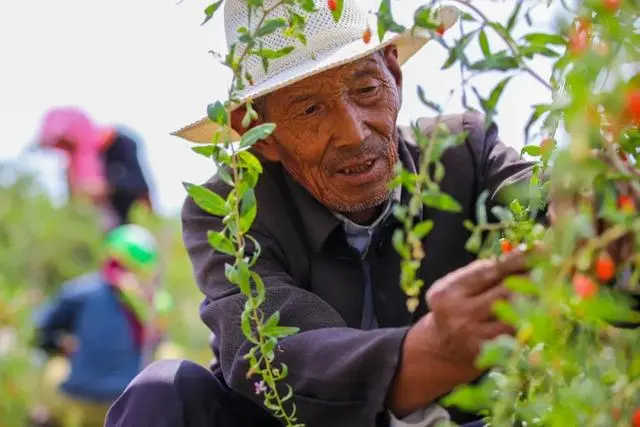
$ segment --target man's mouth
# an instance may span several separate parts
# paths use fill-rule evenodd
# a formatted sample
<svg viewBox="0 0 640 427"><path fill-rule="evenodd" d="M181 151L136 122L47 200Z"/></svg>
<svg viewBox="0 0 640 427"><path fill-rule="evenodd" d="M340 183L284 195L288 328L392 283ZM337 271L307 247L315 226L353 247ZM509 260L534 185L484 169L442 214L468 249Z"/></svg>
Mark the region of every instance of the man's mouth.
<svg viewBox="0 0 640 427"><path fill-rule="evenodd" d="M371 159L365 162L357 164L349 165L345 167L338 169L338 173L345 175L354 175L363 173L371 169L376 161L376 159Z"/></svg>

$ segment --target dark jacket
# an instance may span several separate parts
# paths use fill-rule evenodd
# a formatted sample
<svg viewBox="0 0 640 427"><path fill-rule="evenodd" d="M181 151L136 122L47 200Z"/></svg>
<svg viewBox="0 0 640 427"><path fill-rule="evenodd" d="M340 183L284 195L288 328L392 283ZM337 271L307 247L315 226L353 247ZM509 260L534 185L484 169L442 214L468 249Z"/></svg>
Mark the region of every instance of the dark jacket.
<svg viewBox="0 0 640 427"><path fill-rule="evenodd" d="M267 315L276 310L280 311L281 324L300 327L300 333L282 340L275 360L288 365L289 372L286 382L293 387L299 419L309 427L324 426L367 427L384 424L385 399L398 366L403 340L410 324L428 311L423 300L414 317L407 312L405 296L399 286L400 268L399 256L392 246L391 237L399 222L391 215L375 233L369 252L375 311L380 328L368 331L360 330L364 284L361 258L347 243L340 221L289 176L280 165L266 163L256 190L258 214L250 233L261 245L262 253L255 269L264 279L267 296L263 308ZM463 211L455 214L429 209L423 210L422 215L435 221L435 228L424 240L425 259L419 272L426 289L437 279L473 260L475 256L464 249L469 233L463 226L464 219L474 220L476 199L483 190L488 189L493 200L503 186L530 176L531 164L522 160L516 151L500 142L495 125L485 131L482 116L474 112L446 118L450 129L453 133L469 132L465 142L446 151L442 159L446 170L441 188L461 203ZM248 366L243 357L250 347L241 333L240 318L244 301L238 290L225 279L224 266L232 258L213 251L207 241L207 230L222 230L221 220L204 212L188 199L183 208L183 233L198 285L206 296L201 306L201 318L217 336L213 346L226 382L232 389L259 404L263 398L253 392L253 380L245 378ZM418 162L419 149L401 138L399 149L402 162ZM215 176L206 186L225 196L229 189ZM418 122L427 134L432 121L425 119ZM401 198L407 201L406 191Z"/></svg>

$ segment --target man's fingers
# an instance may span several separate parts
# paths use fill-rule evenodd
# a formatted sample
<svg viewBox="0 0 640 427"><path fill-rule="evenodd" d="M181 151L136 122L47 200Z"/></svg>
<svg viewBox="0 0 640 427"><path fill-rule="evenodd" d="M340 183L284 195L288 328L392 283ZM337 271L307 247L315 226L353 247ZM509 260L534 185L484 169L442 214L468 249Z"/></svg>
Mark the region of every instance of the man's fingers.
<svg viewBox="0 0 640 427"><path fill-rule="evenodd" d="M458 271L462 273L458 278L460 285L464 287L464 293L471 296L478 295L495 286L505 278L510 275L526 271L526 263L527 257L525 253L519 250L515 250L498 259L479 260L472 263L468 266Z"/></svg>
<svg viewBox="0 0 640 427"><path fill-rule="evenodd" d="M515 335L516 331L514 327L498 321L490 322L479 325L478 332L478 336L482 341L486 341L491 340L501 335Z"/></svg>
<svg viewBox="0 0 640 427"><path fill-rule="evenodd" d="M484 293L473 297L470 302L472 309L472 318L473 318L480 322L490 320L495 320L495 316L493 312L493 305L498 301L505 301L509 299L512 293L503 285L502 284L490 289Z"/></svg>

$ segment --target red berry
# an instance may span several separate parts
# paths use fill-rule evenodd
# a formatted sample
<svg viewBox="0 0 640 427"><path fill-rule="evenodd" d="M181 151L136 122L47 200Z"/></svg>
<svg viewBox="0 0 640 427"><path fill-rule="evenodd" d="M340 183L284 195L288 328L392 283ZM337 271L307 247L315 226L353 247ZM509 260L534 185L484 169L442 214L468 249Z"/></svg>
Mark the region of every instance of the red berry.
<svg viewBox="0 0 640 427"><path fill-rule="evenodd" d="M602 5L607 9L612 12L616 11L620 8L622 0L603 0Z"/></svg>
<svg viewBox="0 0 640 427"><path fill-rule="evenodd" d="M500 245L502 253L505 254L511 252L513 249L513 244L507 239L502 238L501 240L500 238Z"/></svg>
<svg viewBox="0 0 640 427"><path fill-rule="evenodd" d="M436 29L436 34L440 35L438 36L443 36L446 30L444 24L440 24Z"/></svg>
<svg viewBox="0 0 640 427"><path fill-rule="evenodd" d="M618 208L622 211L626 213L630 214L635 212L635 204L631 196L627 195L622 195L618 197Z"/></svg>
<svg viewBox="0 0 640 427"><path fill-rule="evenodd" d="M337 1L335 0L327 0L327 5L330 11L335 11L337 8Z"/></svg>
<svg viewBox="0 0 640 427"><path fill-rule="evenodd" d="M632 423L633 427L640 427L640 408L639 408L634 411L632 419Z"/></svg>
<svg viewBox="0 0 640 427"><path fill-rule="evenodd" d="M626 111L632 121L637 124L640 123L640 89L633 89L627 94L626 101Z"/></svg>
<svg viewBox="0 0 640 427"><path fill-rule="evenodd" d="M367 28L364 32L362 36L362 39L365 44L369 44L372 36L370 28Z"/></svg>
<svg viewBox="0 0 640 427"><path fill-rule="evenodd" d="M573 286L575 291L577 295L584 299L590 298L596 295L598 291L598 287L591 278L585 275L580 273L576 273L573 277Z"/></svg>
<svg viewBox="0 0 640 427"><path fill-rule="evenodd" d="M606 252L602 252L599 256L596 261L595 266L596 275L601 282L607 282L614 277L616 269L614 262L610 256Z"/></svg>
<svg viewBox="0 0 640 427"><path fill-rule="evenodd" d="M568 45L570 53L574 55L580 55L588 49L591 36L591 23L585 18L579 18L575 23L575 27L571 29L569 37Z"/></svg>

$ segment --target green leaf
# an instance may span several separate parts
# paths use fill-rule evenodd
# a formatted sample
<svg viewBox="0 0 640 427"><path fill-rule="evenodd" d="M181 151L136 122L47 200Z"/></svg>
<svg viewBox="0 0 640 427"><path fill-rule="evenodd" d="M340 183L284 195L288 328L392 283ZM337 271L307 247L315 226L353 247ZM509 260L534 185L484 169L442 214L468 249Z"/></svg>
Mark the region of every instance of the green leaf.
<svg viewBox="0 0 640 427"><path fill-rule="evenodd" d="M279 18L267 19L259 29L255 33L255 37L263 37L272 33L281 28L287 27L288 25L287 20L283 17Z"/></svg>
<svg viewBox="0 0 640 427"><path fill-rule="evenodd" d="M223 2L223 0L220 0L216 2L211 4L207 7L205 9L204 14L205 12L205 17L201 25L203 25L211 19L219 8Z"/></svg>
<svg viewBox="0 0 640 427"><path fill-rule="evenodd" d="M249 151L242 151L237 154L241 164L249 169L255 170L258 173L262 173L263 168L258 158Z"/></svg>
<svg viewBox="0 0 640 427"><path fill-rule="evenodd" d="M241 260L238 264L237 269L238 285L241 291L245 296L251 296L250 276L250 272L249 267L247 261Z"/></svg>
<svg viewBox="0 0 640 427"><path fill-rule="evenodd" d="M487 35L483 28L480 32L479 37L479 43L483 54L485 58L491 56L491 51L489 45Z"/></svg>
<svg viewBox="0 0 640 427"><path fill-rule="evenodd" d="M481 352L476 362L476 366L482 369L486 369L494 366L503 364L516 349L516 341L511 337L501 336L493 340L482 345Z"/></svg>
<svg viewBox="0 0 640 427"><path fill-rule="evenodd" d="M525 141L528 141L531 127L535 124L544 113L549 111L552 105L548 104L538 104L533 106L534 110L532 114L528 120L525 126Z"/></svg>
<svg viewBox="0 0 640 427"><path fill-rule="evenodd" d="M509 302L503 301L498 301L493 304L492 310L496 315L498 319L508 324L513 326L517 325L520 320L520 316Z"/></svg>
<svg viewBox="0 0 640 427"><path fill-rule="evenodd" d="M208 240L211 246L217 251L231 256L235 255L235 248L231 240L226 237L223 232L217 232L209 230L207 234Z"/></svg>
<svg viewBox="0 0 640 427"><path fill-rule="evenodd" d="M441 68L442 70L446 70L455 64L460 59L465 66L468 62L467 58L464 52L467 46L475 35L477 30L468 33L461 37L452 48L449 49L449 56Z"/></svg>
<svg viewBox="0 0 640 427"><path fill-rule="evenodd" d="M474 230L469 238L465 244L465 248L468 252L473 253L477 253L479 250L482 244L481 234L479 230L477 229L475 230Z"/></svg>
<svg viewBox="0 0 640 427"><path fill-rule="evenodd" d="M315 8L315 2L312 0L298 0L298 4L301 6L304 11L309 12L314 12L318 9Z"/></svg>
<svg viewBox="0 0 640 427"><path fill-rule="evenodd" d="M505 286L509 289L518 293L525 295L540 295L541 289L532 282L528 277L522 276L508 276L504 281Z"/></svg>
<svg viewBox="0 0 640 427"><path fill-rule="evenodd" d="M185 182L183 184L189 195L198 206L205 211L213 215L221 217L227 214L227 210L225 206L225 200L218 194L204 187Z"/></svg>
<svg viewBox="0 0 640 427"><path fill-rule="evenodd" d="M389 31L397 33L403 32L405 29L404 27L395 22L392 16L390 4L390 0L382 0L379 7L378 12L377 26L378 36L381 41L387 32Z"/></svg>
<svg viewBox="0 0 640 427"><path fill-rule="evenodd" d="M514 219L512 212L502 206L497 205L493 207L492 207L491 211L498 220L504 223L511 223L515 220Z"/></svg>
<svg viewBox="0 0 640 427"><path fill-rule="evenodd" d="M442 107L436 103L433 102L428 100L425 96L425 94L423 89L419 84L417 87L418 96L420 100L424 105L440 114L443 112Z"/></svg>
<svg viewBox="0 0 640 427"><path fill-rule="evenodd" d="M487 224L487 214L485 205L490 192L488 190L484 190L478 197L476 204L476 218L478 225L483 225Z"/></svg>
<svg viewBox="0 0 640 427"><path fill-rule="evenodd" d="M268 318L266 322L264 322L264 328L269 328L274 327L278 325L280 319L280 315L279 311L276 311Z"/></svg>
<svg viewBox="0 0 640 427"><path fill-rule="evenodd" d="M514 57L503 54L495 54L478 61L469 65L469 69L473 70L490 71L488 70L501 71L506 71L519 68L519 64L518 60Z"/></svg>
<svg viewBox="0 0 640 427"><path fill-rule="evenodd" d="M443 211L448 212L452 212L456 213L462 210L461 204L452 197L446 193L427 190L422 195L423 203L427 206Z"/></svg>
<svg viewBox="0 0 640 427"><path fill-rule="evenodd" d="M260 140L264 139L272 133L276 125L273 123L266 123L252 128L245 132L242 137L239 145L240 149L245 149L250 147Z"/></svg>
<svg viewBox="0 0 640 427"><path fill-rule="evenodd" d="M421 28L436 30L439 24L432 19L432 8L426 6L422 6L415 11L414 18L414 25Z"/></svg>
<svg viewBox="0 0 640 427"><path fill-rule="evenodd" d="M216 101L216 102L208 105L207 110L208 117L214 122L221 126L226 125L227 121L227 112L224 106L220 101Z"/></svg>
<svg viewBox="0 0 640 427"><path fill-rule="evenodd" d="M244 192L242 199L241 205L240 220L240 229L242 234L246 233L250 229L252 224L255 219L257 212L257 206L254 189L250 188Z"/></svg>
<svg viewBox="0 0 640 427"><path fill-rule="evenodd" d="M260 306L264 302L266 293L265 290L265 286L263 281L261 277L255 272L251 270L251 277L254 283L257 298L257 302L256 307Z"/></svg>
<svg viewBox="0 0 640 427"><path fill-rule="evenodd" d="M523 0L518 0L517 3L508 20L506 29L509 33L510 32L512 31L517 21L517 18L523 4Z"/></svg>
<svg viewBox="0 0 640 427"><path fill-rule="evenodd" d="M216 152L217 148L215 145L200 145L192 147L192 151L196 153L206 157L210 157Z"/></svg>
<svg viewBox="0 0 640 427"><path fill-rule="evenodd" d="M246 304L241 316L241 328L243 333L245 337L252 342L255 342L255 338L253 336L253 332L251 328L250 320L251 310Z"/></svg>
<svg viewBox="0 0 640 427"><path fill-rule="evenodd" d="M536 145L527 145L521 148L521 155L527 154L533 157L537 157L541 155L542 153L541 147Z"/></svg>
<svg viewBox="0 0 640 427"><path fill-rule="evenodd" d="M278 339L287 337L298 333L300 329L298 327L276 326L264 331L267 334L272 337L278 338Z"/></svg>
<svg viewBox="0 0 640 427"><path fill-rule="evenodd" d="M344 0L335 0L336 2L336 9L331 12L333 18L336 23L339 22L340 19L342 15L344 7Z"/></svg>
<svg viewBox="0 0 640 427"><path fill-rule="evenodd" d="M473 87L473 91L475 92L479 99L485 114L485 127L488 127L492 122L496 112L496 108L499 100L508 82L510 81L511 77L507 77L495 86L489 95L488 99L484 100L477 91L475 87Z"/></svg>
<svg viewBox="0 0 640 427"><path fill-rule="evenodd" d="M293 46L287 46L278 50L274 50L265 48L260 49L254 52L257 56L271 60L277 59L283 57L287 55L296 48Z"/></svg>
<svg viewBox="0 0 640 427"><path fill-rule="evenodd" d="M411 255L407 246L404 239L405 233L400 229L396 229L393 234L392 239L392 243L395 250L399 253L402 258L406 259L410 259Z"/></svg>
<svg viewBox="0 0 640 427"><path fill-rule="evenodd" d="M425 237L432 229L434 225L433 221L431 220L424 220L418 224L414 227L413 232L416 236L417 238L421 239Z"/></svg>
<svg viewBox="0 0 640 427"><path fill-rule="evenodd" d="M533 44L541 45L545 45L550 44L565 47L567 42L563 36L557 34L539 33L531 33L524 36L523 37L525 40Z"/></svg>

